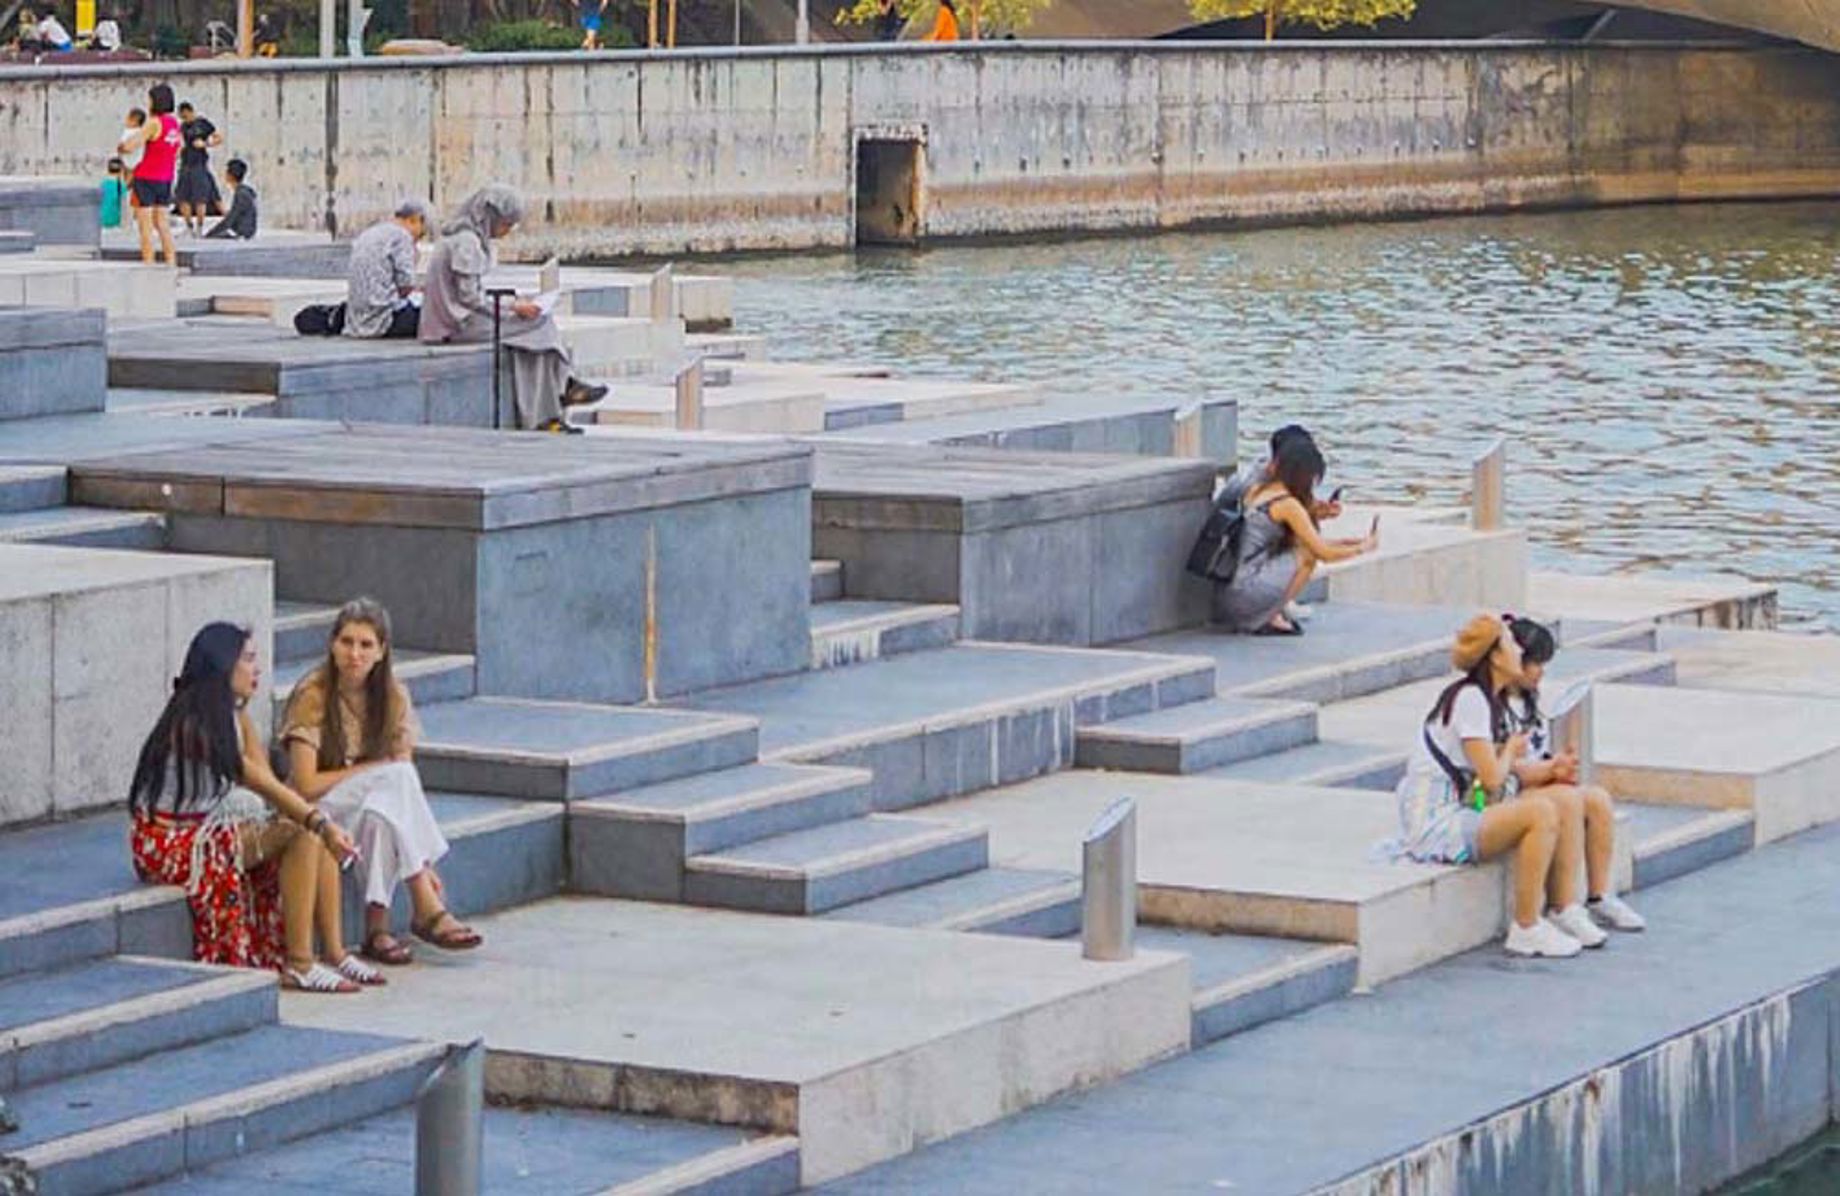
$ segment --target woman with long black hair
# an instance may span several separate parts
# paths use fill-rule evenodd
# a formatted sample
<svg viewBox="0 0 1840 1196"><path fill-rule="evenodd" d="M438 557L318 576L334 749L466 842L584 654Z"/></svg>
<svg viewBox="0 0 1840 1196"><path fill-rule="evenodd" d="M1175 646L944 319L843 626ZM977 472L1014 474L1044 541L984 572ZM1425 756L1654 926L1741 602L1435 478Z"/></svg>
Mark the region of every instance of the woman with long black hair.
<svg viewBox="0 0 1840 1196"><path fill-rule="evenodd" d="M1232 581L1220 587L1214 602L1214 619L1234 631L1268 635L1299 635L1303 629L1285 616L1285 608L1301 595L1318 565L1351 559L1378 548L1377 528L1364 539L1323 538L1317 525L1314 487L1325 471L1324 459L1313 440L1306 435L1287 438L1278 444L1271 468L1272 476L1247 492L1241 501L1243 517L1238 563Z"/></svg>
<svg viewBox="0 0 1840 1196"><path fill-rule="evenodd" d="M193 916L196 958L204 962L279 970L284 987L312 992L348 993L383 979L378 971L344 949L340 924L340 863L355 854L349 835L275 777L247 708L262 678L257 653L247 629L218 621L194 635L172 695L141 750L130 789L131 850L137 873L145 881L184 887ZM317 929L326 963L312 949Z"/></svg>
<svg viewBox="0 0 1840 1196"><path fill-rule="evenodd" d="M384 606L361 597L342 606L330 633L326 660L298 682L291 693L279 738L288 754L290 780L301 794L358 839L366 904L365 936L360 950L369 959L396 966L411 962L412 952L390 932L390 909L396 888L405 887L411 899L411 932L428 944L451 951L478 947L482 937L448 912L434 864L448 852L412 760L419 727L408 690L393 677L391 620Z"/></svg>

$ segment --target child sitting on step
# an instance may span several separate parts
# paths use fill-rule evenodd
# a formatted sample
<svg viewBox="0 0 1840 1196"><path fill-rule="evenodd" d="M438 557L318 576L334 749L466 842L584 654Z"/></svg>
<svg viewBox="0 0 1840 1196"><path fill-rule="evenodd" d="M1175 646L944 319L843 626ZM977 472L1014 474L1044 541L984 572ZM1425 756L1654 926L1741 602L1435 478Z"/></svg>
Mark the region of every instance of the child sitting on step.
<svg viewBox="0 0 1840 1196"><path fill-rule="evenodd" d="M1539 706L1539 689L1545 667L1556 654L1556 640L1549 629L1534 620L1506 615L1503 619L1521 651L1521 675L1506 701L1512 729L1527 737L1528 753L1514 768L1523 788L1540 792L1554 807L1559 819L1559 850L1575 853L1583 842L1589 895L1582 916L1600 927L1631 932L1645 929L1645 920L1611 890L1611 875L1616 817L1610 794L1600 786L1579 786L1579 760L1573 752L1556 752L1552 730ZM1554 904L1555 918L1563 929L1572 930L1566 919L1577 921L1579 913ZM1582 937L1587 946L1601 945L1602 935Z"/></svg>

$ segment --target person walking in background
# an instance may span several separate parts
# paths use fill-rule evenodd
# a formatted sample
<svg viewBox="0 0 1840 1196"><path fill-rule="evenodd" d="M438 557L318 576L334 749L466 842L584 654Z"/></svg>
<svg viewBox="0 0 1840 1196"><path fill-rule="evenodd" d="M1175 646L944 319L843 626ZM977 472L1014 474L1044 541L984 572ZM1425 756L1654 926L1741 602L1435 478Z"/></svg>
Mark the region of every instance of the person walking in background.
<svg viewBox="0 0 1840 1196"><path fill-rule="evenodd" d="M124 156L139 151L142 155L132 174L131 189L139 235L141 261L151 265L154 260L153 242L156 232L168 266L177 267L177 255L170 225L169 209L173 199L173 184L182 137L179 123L174 115L173 93L169 84L160 83L149 88L148 117L142 126L117 147Z"/></svg>
<svg viewBox="0 0 1840 1196"><path fill-rule="evenodd" d="M258 225L257 196L255 189L246 183L247 165L243 160L232 158L226 166L226 180L233 196L227 214L205 234L207 238L250 240L256 235Z"/></svg>
<svg viewBox="0 0 1840 1196"><path fill-rule="evenodd" d="M601 48L600 35L602 27L606 0L578 0L580 11L580 20L584 33L581 50L597 50Z"/></svg>
<svg viewBox="0 0 1840 1196"><path fill-rule="evenodd" d="M343 334L355 338L412 338L418 335L421 311L409 298L415 289L416 244L422 239L434 216L426 203L412 198L401 201L391 219L369 227L353 241L348 268L348 292Z"/></svg>
<svg viewBox="0 0 1840 1196"><path fill-rule="evenodd" d="M880 0L875 21L875 34L878 40L887 41L898 41L906 25L906 17L901 13L898 0Z"/></svg>
<svg viewBox="0 0 1840 1196"><path fill-rule="evenodd" d="M954 42L960 39L960 30L954 0L939 0L934 26L923 40L929 42Z"/></svg>
<svg viewBox="0 0 1840 1196"><path fill-rule="evenodd" d="M209 150L222 143L222 137L213 123L196 112L190 101L179 105L178 116L181 126L182 145L174 195L179 214L189 232L195 236L203 236L205 218L221 205L217 185L209 170Z"/></svg>

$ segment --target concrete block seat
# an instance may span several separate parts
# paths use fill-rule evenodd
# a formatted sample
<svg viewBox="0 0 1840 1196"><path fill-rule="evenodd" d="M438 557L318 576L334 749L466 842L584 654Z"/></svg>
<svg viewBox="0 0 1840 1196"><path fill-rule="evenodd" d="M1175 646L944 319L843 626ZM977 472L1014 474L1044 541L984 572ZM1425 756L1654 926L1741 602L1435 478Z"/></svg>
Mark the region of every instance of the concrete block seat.
<svg viewBox="0 0 1840 1196"><path fill-rule="evenodd" d="M400 639L421 649L475 656L479 690L494 694L621 703L800 670L808 663L810 450L794 445L680 437L575 438L371 425L330 430L312 423L262 441L260 452L229 443L81 461L72 475L76 501L167 512L176 549L261 556L273 561L278 592L298 602L336 603L363 592L390 606ZM648 605L658 614L650 641L644 629ZM220 421L226 424L289 427L278 421Z"/></svg>
<svg viewBox="0 0 1840 1196"><path fill-rule="evenodd" d="M1217 697L1079 729L1076 733L1075 763L1081 767L1180 774L1206 771L1239 761L1261 757L1315 742L1317 727L1316 707L1299 702Z"/></svg>
<svg viewBox="0 0 1840 1196"><path fill-rule="evenodd" d="M407 1103L443 1054L444 1046L364 1034L265 1025L21 1088L7 1095L22 1127L7 1136L7 1155L23 1161L43 1192L78 1194L113 1192L176 1176L188 1167L202 1166Z"/></svg>
<svg viewBox="0 0 1840 1196"><path fill-rule="evenodd" d="M1724 629L1774 629L1778 618L1776 587L1733 576L1697 576L1662 573L1637 575L1593 576L1535 571L1528 576L1529 598L1541 608L1572 617L1629 623L1661 623Z"/></svg>
<svg viewBox="0 0 1840 1196"><path fill-rule="evenodd" d="M289 418L485 427L491 424L491 350L485 345L424 345L416 341L357 340L341 337L301 337L291 331L229 318L206 318L113 325L110 330L108 379L110 387L167 391L197 390L274 396L272 415Z"/></svg>
<svg viewBox="0 0 1840 1196"><path fill-rule="evenodd" d="M773 1196L798 1190L798 1144L795 1136L760 1134L739 1128L590 1110L487 1105L483 1117L482 1191L501 1196L589 1196L616 1191L659 1192L711 1190ZM410 1192L415 1184L416 1123L412 1109L399 1108L269 1149L227 1160L141 1190L144 1196L241 1196L254 1191L293 1194L315 1191Z"/></svg>
<svg viewBox="0 0 1840 1196"><path fill-rule="evenodd" d="M1055 940L1078 932L1082 924L1081 882L1076 875L1062 871L990 867L849 904L826 913L824 917L892 926L1012 935Z"/></svg>
<svg viewBox="0 0 1840 1196"><path fill-rule="evenodd" d="M1075 727L1193 701L1208 695L1213 673L1205 661L1140 653L975 643L962 643L845 668L812 672L693 694L681 701L685 708L758 720L761 758L776 762L866 767L874 771L874 809L888 812L1071 765Z"/></svg>
<svg viewBox="0 0 1840 1196"><path fill-rule="evenodd" d="M813 549L819 556L844 562L850 597L956 604L966 637L1080 645L1118 642L1199 623L1206 613L1207 589L1183 572L1183 563L1209 506L1214 470L1206 463L1109 456L862 443L819 439L813 494Z"/></svg>
<svg viewBox="0 0 1840 1196"><path fill-rule="evenodd" d="M1830 1125L1836 965L1840 963L1840 918L1830 894L1840 855L1840 827L1830 827L1724 863L1644 895L1650 933L1617 937L1608 948L1565 961L1506 961L1493 945L1396 980L1372 997L1331 1002L1059 1102L839 1182L837 1192L949 1191L970 1196L1005 1196L1020 1189L1063 1192L1202 1191L1227 1178L1238 1192L1415 1192L1431 1176L1440 1191L1497 1192L1526 1179L1541 1191L1713 1191ZM1559 1020L1563 1033L1503 1034L1532 1010Z"/></svg>
<svg viewBox="0 0 1840 1196"><path fill-rule="evenodd" d="M815 605L840 599L844 597L841 562L830 560L813 560L810 565L811 587L810 602Z"/></svg>
<svg viewBox="0 0 1840 1196"><path fill-rule="evenodd" d="M777 381L802 383L822 390L826 401L824 430L833 431L891 422L959 415L972 412L1035 406L1041 402L1040 392L1032 386L949 379L875 376L835 369L823 370L798 362L742 362L733 366L736 381Z"/></svg>
<svg viewBox="0 0 1840 1196"><path fill-rule="evenodd" d="M178 266L196 275L230 275L299 278L345 279L349 269L350 243L334 241L328 233L269 228L262 230L256 238L246 241L180 238L177 243ZM109 230L101 236L101 258L111 262L139 261L138 235L134 229Z"/></svg>
<svg viewBox="0 0 1840 1196"><path fill-rule="evenodd" d="M178 315L177 272L163 265L146 266L139 263L105 262L73 257L34 254L28 255L0 255L0 305L11 306L101 309L110 320L165 320Z"/></svg>
<svg viewBox="0 0 1840 1196"><path fill-rule="evenodd" d="M573 315L650 318L652 275L648 273L569 265L561 268L559 281L564 295L560 305ZM724 276L673 272L673 314L696 333L722 332L733 323L734 279ZM530 265L502 265L490 276L495 284L510 286L532 293L540 287L537 267Z"/></svg>
<svg viewBox="0 0 1840 1196"><path fill-rule="evenodd" d="M836 438L901 443L925 443L1049 452L1101 453L1175 457L1176 414L1187 405L1187 399L1137 396L1052 395L1033 405L931 417L909 415L905 420L868 423L829 433ZM1219 463L1233 463L1237 449L1237 403L1229 398L1206 402L1202 409L1202 458Z"/></svg>
<svg viewBox="0 0 1840 1196"><path fill-rule="evenodd" d="M38 308L8 308L0 295L0 421L9 422L34 417L103 411L106 386L105 317L101 310L68 305Z"/></svg>
<svg viewBox="0 0 1840 1196"><path fill-rule="evenodd" d="M1209 769L1200 774L1231 780L1257 781L1295 785L1392 791L1404 774L1408 754L1403 748L1370 745L1354 742L1319 739L1281 752L1255 757Z"/></svg>
<svg viewBox="0 0 1840 1196"><path fill-rule="evenodd" d="M0 542L0 642L5 644L5 667L0 669L0 708L7 710L6 769L0 773L0 826L65 815L122 800L139 746L137 728L150 727L164 704L193 634L210 619L232 620L250 626L259 649L266 657L270 637L271 569L265 561ZM31 512L0 516L0 524L39 518Z"/></svg>
<svg viewBox="0 0 1840 1196"><path fill-rule="evenodd" d="M824 392L799 381L731 379L720 385L706 383L703 395L703 428L713 432L772 434L807 434L823 430ZM647 380L618 383L604 400L571 414L574 420L596 426L665 429L676 427L676 390L672 383Z"/></svg>
<svg viewBox="0 0 1840 1196"><path fill-rule="evenodd" d="M94 246L98 244L100 225L100 192L94 180L80 177L0 175L0 230L30 232L36 245L57 245Z"/></svg>
<svg viewBox="0 0 1840 1196"><path fill-rule="evenodd" d="M636 902L576 898L543 903L482 920L489 947L435 968L407 968L361 1001L282 1000L283 1018L291 1024L383 1034L409 1032L458 1041L482 1035L491 1054L487 1094L507 1102L558 1101L585 1108L649 1112L799 1136L800 1183L812 1185L1015 1112L1020 1107L1095 1084L1186 1048L1190 981L1185 959L1148 951L1123 964L1084 962L1073 944L882 927L819 919L786 919ZM518 1017L506 1017L505 993L520 993Z"/></svg>
<svg viewBox="0 0 1840 1196"><path fill-rule="evenodd" d="M33 253L37 246L36 234L30 230L6 229L0 231L0 255L17 255Z"/></svg>
<svg viewBox="0 0 1840 1196"><path fill-rule="evenodd" d="M1755 842L1763 844L1840 818L1840 702L1815 697L1683 689L1660 690L1614 685L1601 687L1596 694L1596 754L1599 780L1620 796L1633 800L1749 812L1754 816Z"/></svg>
<svg viewBox="0 0 1840 1196"><path fill-rule="evenodd" d="M205 419L177 419L161 414L106 412L100 406L93 412L8 420L0 437L0 465L19 467L31 465L63 466L80 461L108 458L129 453L191 449L214 445L241 448L252 453L259 442L296 436L311 428L334 429L336 424L317 425L304 421Z"/></svg>
<svg viewBox="0 0 1840 1196"><path fill-rule="evenodd" d="M1136 930L1137 948L1186 955L1190 960L1194 992L1191 1001L1191 1044L1194 1048L1347 995L1355 986L1359 953L1351 946L1275 936L1222 933L1148 924Z"/></svg>
<svg viewBox="0 0 1840 1196"><path fill-rule="evenodd" d="M1512 527L1486 532L1429 521L1382 515L1380 550L1345 562L1324 566L1313 579L1307 594L1311 601L1358 602L1523 611L1530 607L1526 585L1528 550L1526 530ZM1371 527L1372 511L1350 510L1324 526L1324 534L1334 537L1363 537Z"/></svg>
<svg viewBox="0 0 1840 1196"><path fill-rule="evenodd" d="M268 417L274 415L278 400L274 395L246 392L201 391L181 389L151 389L112 387L107 391L106 410L111 413L127 413L178 416Z"/></svg>
<svg viewBox="0 0 1840 1196"><path fill-rule="evenodd" d="M1676 660L1677 683L1684 688L1804 695L1840 699L1840 638L1765 631L1724 631L1696 627L1664 626L1655 629L1656 647Z"/></svg>
<svg viewBox="0 0 1840 1196"><path fill-rule="evenodd" d="M991 860L997 867L1068 871L1079 868L1081 834L1116 797L1131 796L1138 804L1139 905L1144 921L1206 931L1285 936L1354 946L1359 952L1359 982L1373 985L1488 941L1505 930L1503 866L1443 867L1372 860L1372 846L1397 832L1394 804L1370 793L1229 781L1216 778L1075 771L1030 781L933 807L927 816L943 821L960 819L989 829Z"/></svg>

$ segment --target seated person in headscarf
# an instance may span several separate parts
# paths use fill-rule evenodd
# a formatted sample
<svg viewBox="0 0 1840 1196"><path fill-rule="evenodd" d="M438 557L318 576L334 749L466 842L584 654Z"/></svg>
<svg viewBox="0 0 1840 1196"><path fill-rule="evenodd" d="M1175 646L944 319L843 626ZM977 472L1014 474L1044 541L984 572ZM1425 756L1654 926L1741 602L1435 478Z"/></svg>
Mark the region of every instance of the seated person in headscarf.
<svg viewBox="0 0 1840 1196"><path fill-rule="evenodd" d="M432 221L432 212L422 200L411 198L399 203L392 218L367 228L353 241L348 268L348 295L343 335L356 338L414 338L419 334L420 309L409 299L415 289L416 246Z"/></svg>
<svg viewBox="0 0 1840 1196"><path fill-rule="evenodd" d="M506 236L520 221L525 210L522 196L508 185L490 184L468 197L446 227L434 252L425 281L419 336L422 343L489 343L493 334L493 306L484 281L493 264L492 241ZM554 318L530 299L514 298L503 304L500 341L509 352L518 423L521 428L561 432L578 431L563 418L564 407L595 402L606 394L607 387L584 383L571 375L571 360Z"/></svg>

